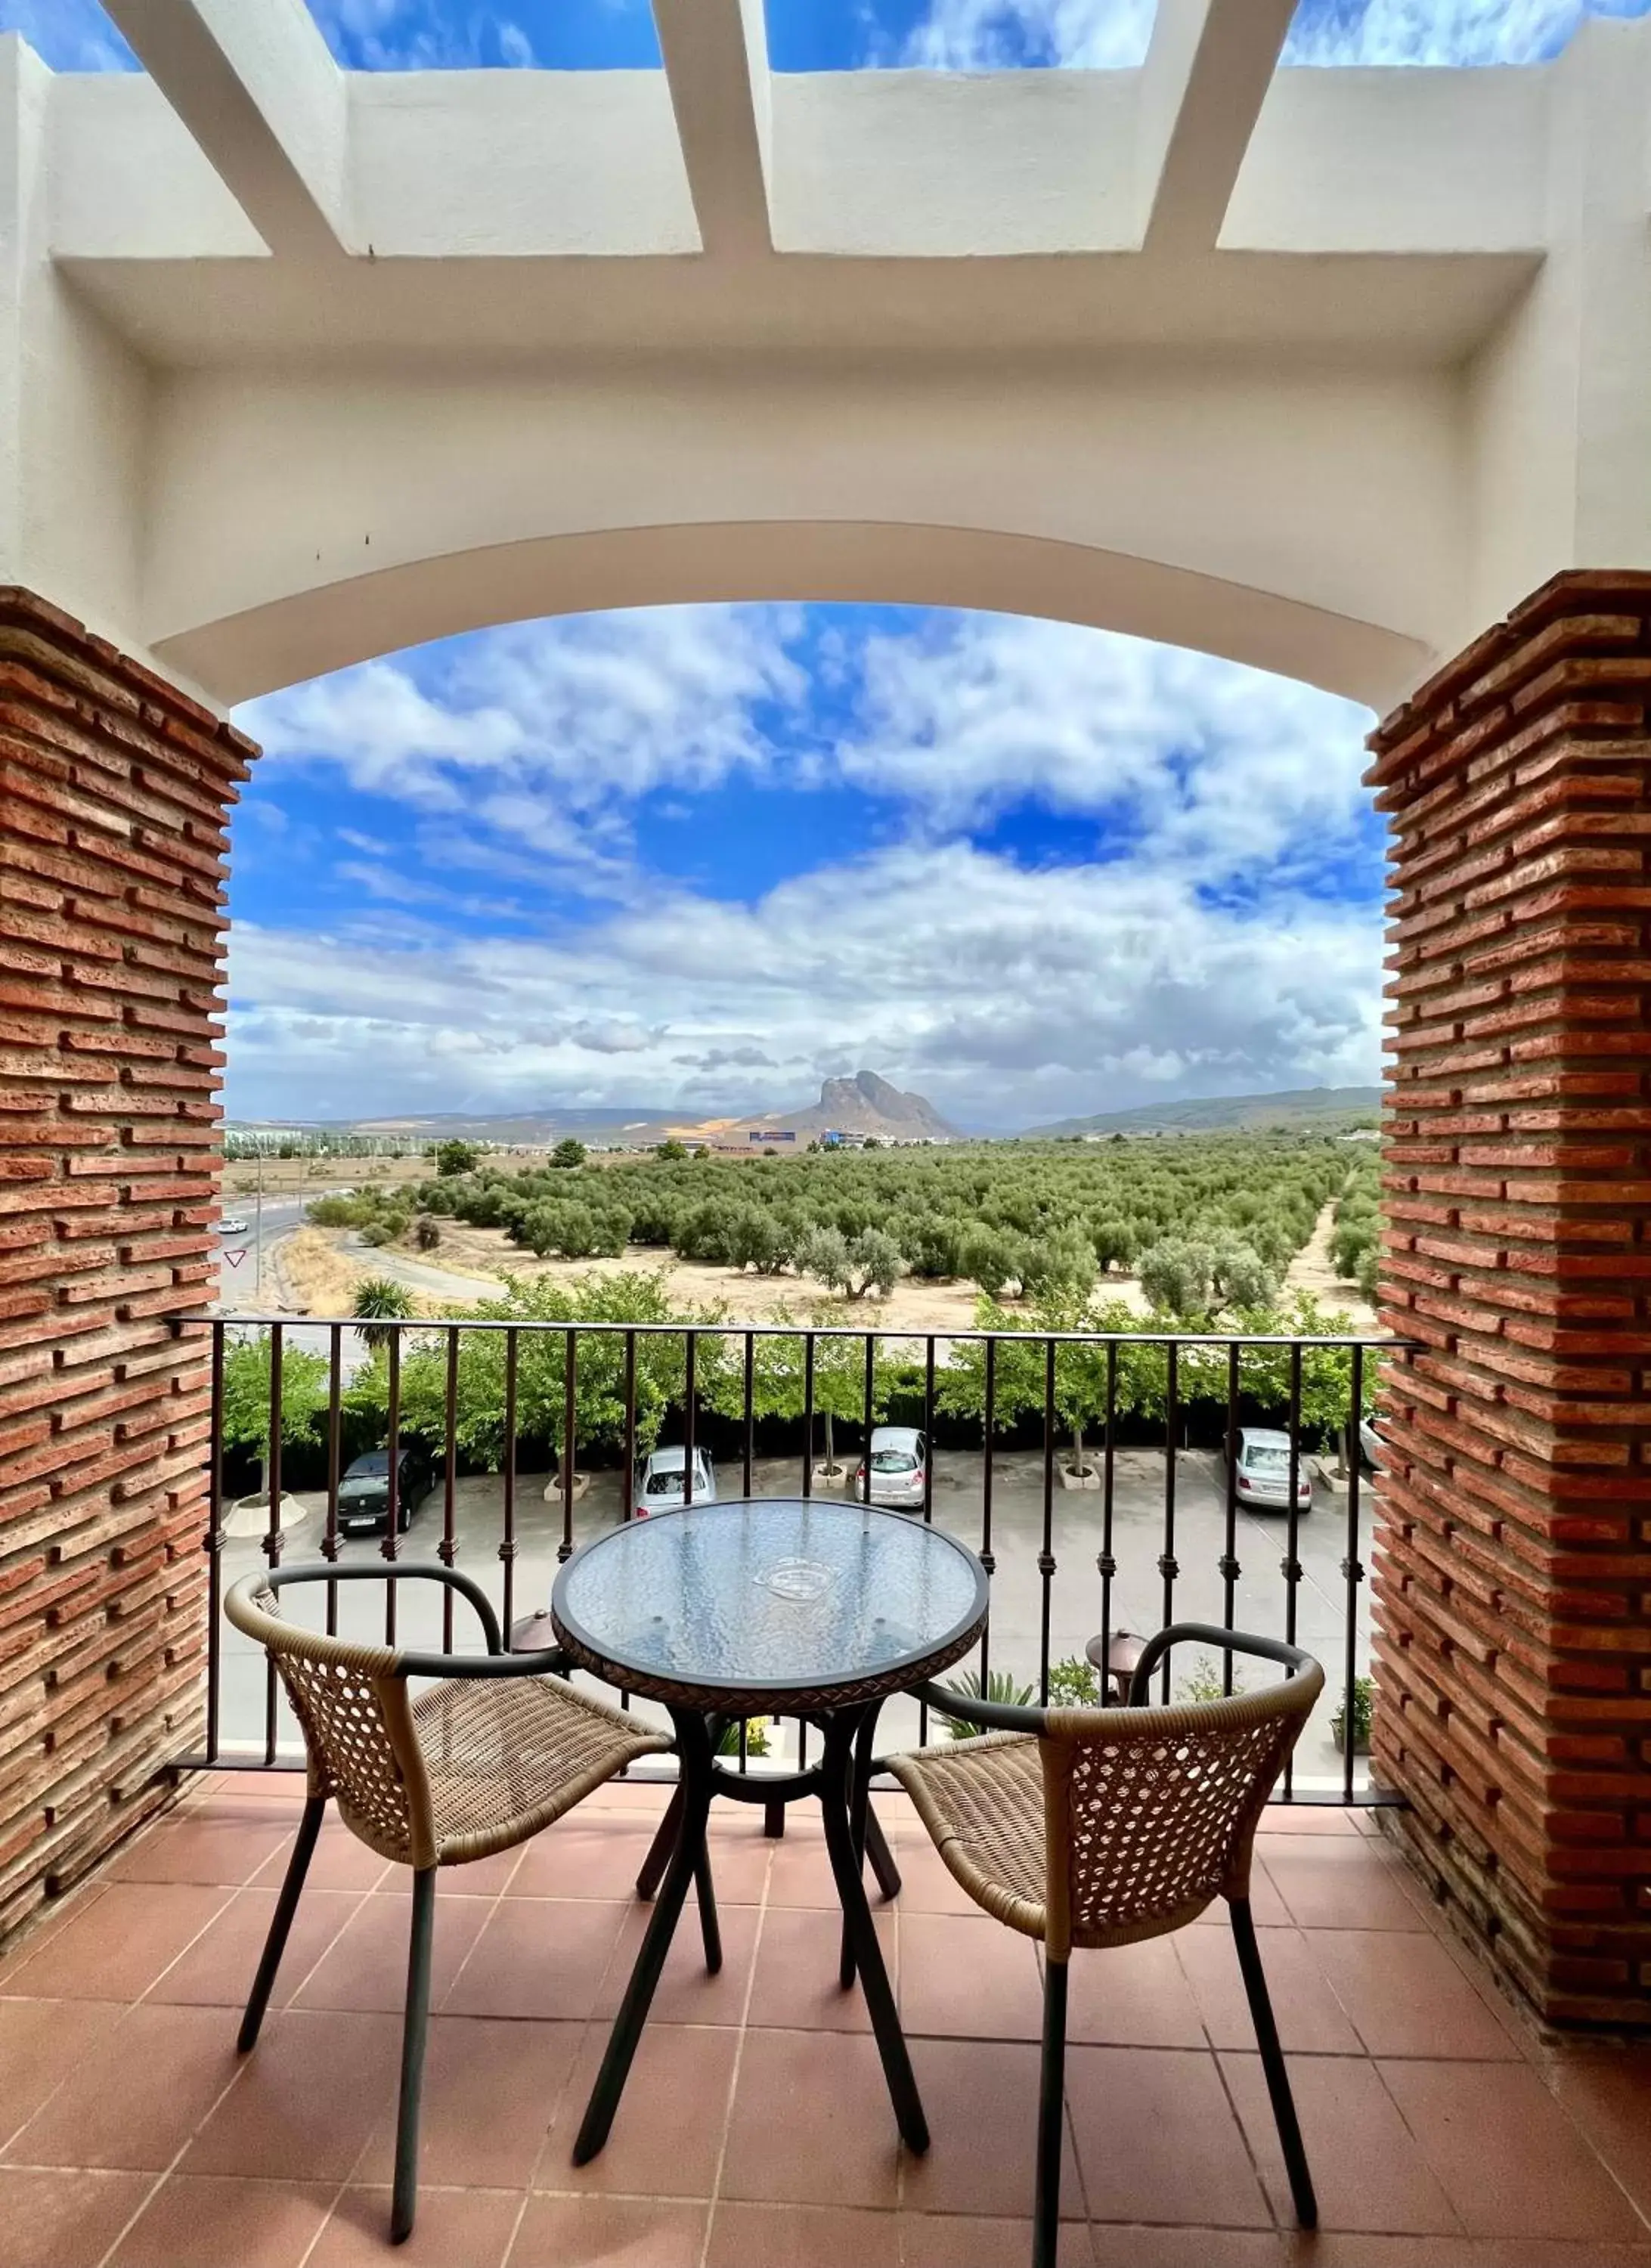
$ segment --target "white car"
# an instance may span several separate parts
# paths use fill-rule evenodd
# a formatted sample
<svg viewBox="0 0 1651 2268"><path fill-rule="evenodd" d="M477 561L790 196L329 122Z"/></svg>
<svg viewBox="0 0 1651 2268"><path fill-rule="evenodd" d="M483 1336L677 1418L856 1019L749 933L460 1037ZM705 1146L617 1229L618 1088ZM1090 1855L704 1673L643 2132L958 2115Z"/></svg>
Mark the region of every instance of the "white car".
<svg viewBox="0 0 1651 2268"><path fill-rule="evenodd" d="M1236 1464L1236 1493L1240 1506L1289 1509L1290 1435L1278 1429L1241 1428ZM1298 1455L1296 1500L1299 1510L1310 1510L1313 1493L1304 1456Z"/></svg>
<svg viewBox="0 0 1651 2268"><path fill-rule="evenodd" d="M928 1447L923 1432L909 1427L883 1426L873 1429L870 1442L870 1484L868 1496L866 1462L861 1462L854 1475L853 1493L857 1498L882 1507L916 1513L923 1510Z"/></svg>
<svg viewBox="0 0 1651 2268"><path fill-rule="evenodd" d="M222 1217L219 1225L219 1235L236 1235L248 1233L249 1224L244 1217L232 1214Z"/></svg>
<svg viewBox="0 0 1651 2268"><path fill-rule="evenodd" d="M1361 1418L1358 1429L1360 1447L1365 1461L1373 1470L1381 1470L1382 1464L1383 1446L1376 1418L1371 1416Z"/></svg>
<svg viewBox="0 0 1651 2268"><path fill-rule="evenodd" d="M682 1445L654 1448L645 1458L638 1478L633 1509L638 1519L681 1508L684 1499L685 1451ZM718 1496L714 1463L697 1446L694 1451L693 1503L697 1505L716 1503Z"/></svg>

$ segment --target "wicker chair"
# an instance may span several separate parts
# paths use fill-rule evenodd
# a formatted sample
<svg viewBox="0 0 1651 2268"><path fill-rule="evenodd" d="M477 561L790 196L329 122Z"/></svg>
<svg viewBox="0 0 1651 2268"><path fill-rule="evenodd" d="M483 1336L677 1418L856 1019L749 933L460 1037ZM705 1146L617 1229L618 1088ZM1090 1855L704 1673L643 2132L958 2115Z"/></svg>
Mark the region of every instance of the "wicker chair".
<svg viewBox="0 0 1651 2268"><path fill-rule="evenodd" d="M669 1749L672 1742L552 1674L568 1667L559 1653L507 1653L490 1602L470 1579L444 1567L402 1565L393 1569L310 1565L254 1574L237 1582L224 1601L228 1620L266 1647L303 1730L307 1756L307 1801L238 2038L241 2053L255 2045L329 1796L346 1826L380 1856L413 1868L413 1894L391 2224L394 2242L410 2234L416 2205L420 2088L428 2015L437 1869L485 1857L524 1843L638 1757ZM276 1594L289 1585L431 1580L467 1600L481 1621L486 1654L421 1653L322 1635L284 1620ZM408 1685L412 1677L439 1681L415 1697Z"/></svg>
<svg viewBox="0 0 1651 2268"><path fill-rule="evenodd" d="M1190 1623L1161 1630L1141 1652L1125 1708L1038 1710L978 1701L932 1685L920 1696L946 1716L982 1726L986 1735L888 1759L955 1880L990 1915L1044 1944L1044 2019L1032 2268L1054 2268L1058 2235L1068 1964L1072 1949L1123 1946L1176 1931L1225 1897L1300 2224L1316 2226L1316 2202L1248 1903L1253 1840L1264 1805L1324 1685L1322 1666L1294 1646ZM1151 1677L1171 1646L1183 1641L1279 1663L1291 1676L1258 1692L1183 1705L1147 1707Z"/></svg>

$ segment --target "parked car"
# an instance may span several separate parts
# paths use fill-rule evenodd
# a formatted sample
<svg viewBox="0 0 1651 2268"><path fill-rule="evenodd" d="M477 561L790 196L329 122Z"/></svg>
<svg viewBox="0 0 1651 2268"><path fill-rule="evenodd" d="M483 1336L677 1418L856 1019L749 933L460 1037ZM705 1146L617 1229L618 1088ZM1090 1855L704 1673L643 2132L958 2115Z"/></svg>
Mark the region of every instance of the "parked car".
<svg viewBox="0 0 1651 2268"><path fill-rule="evenodd" d="M637 1483L633 1513L638 1519L682 1507L684 1498L685 1449L682 1445L657 1447L646 1456ZM705 1452L697 1447L694 1450L693 1502L698 1504L716 1503L718 1494L714 1463Z"/></svg>
<svg viewBox="0 0 1651 2268"><path fill-rule="evenodd" d="M1383 1460L1383 1444L1376 1418L1371 1415L1360 1418L1359 1428L1360 1447L1365 1462L1374 1470L1381 1470Z"/></svg>
<svg viewBox="0 0 1651 2268"><path fill-rule="evenodd" d="M1282 1430L1241 1428L1236 1468L1236 1486L1239 1503L1257 1508L1268 1507L1288 1509L1291 1437ZM1311 1509L1312 1491L1305 1456L1298 1457L1297 1506L1301 1510Z"/></svg>
<svg viewBox="0 0 1651 2268"><path fill-rule="evenodd" d="M863 1460L854 1474L854 1495L876 1506L906 1512L920 1512L923 1508L928 1446L921 1432L904 1426L879 1426L873 1431L869 1444L870 1488L866 1492L867 1466Z"/></svg>
<svg viewBox="0 0 1651 2268"><path fill-rule="evenodd" d="M248 1232L249 1225L247 1219L240 1215L232 1214L222 1217L219 1225L219 1233L223 1235L243 1234Z"/></svg>
<svg viewBox="0 0 1651 2268"><path fill-rule="evenodd" d="M364 1453L352 1461L341 1479L338 1495L338 1525L343 1534L382 1530L387 1523L390 1465L387 1447ZM399 1445L397 1479L397 1531L405 1533L417 1507L433 1484L434 1472L428 1451L416 1440Z"/></svg>

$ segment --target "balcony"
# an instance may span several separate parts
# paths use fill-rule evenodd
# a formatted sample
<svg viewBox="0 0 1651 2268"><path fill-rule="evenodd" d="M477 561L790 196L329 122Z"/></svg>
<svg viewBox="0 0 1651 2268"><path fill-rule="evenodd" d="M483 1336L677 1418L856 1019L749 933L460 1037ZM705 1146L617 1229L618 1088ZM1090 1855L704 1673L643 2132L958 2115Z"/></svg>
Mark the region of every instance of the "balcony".
<svg viewBox="0 0 1651 2268"><path fill-rule="evenodd" d="M299 1791L288 1775L207 1775L0 1964L0 2197L12 2268L334 2268L382 2258L479 2268L1003 2268L1027 2257L1040 2000L1035 1948L968 1907L900 1796L875 1799L905 1880L881 1923L935 2139L922 2161L900 2150L859 1994L837 1989L836 1898L812 1807L794 1810L784 1841L765 1840L760 1812L716 1813L712 1842L727 1958L719 1978L703 1977L695 1932L682 1932L609 2146L586 2170L571 2166L570 2139L641 1926L630 1885L666 1797L662 1787L612 1784L518 1854L454 1871L439 1904L419 2224L399 2255L384 2236L408 1905L405 1877L328 1825L262 2043L240 2061L233 2034L297 1815ZM1264 1827L1255 1904L1322 2207L1318 2238L1295 2235L1229 1936L1220 1926L1074 1961L1063 2263L1090 2268L1620 2268L1651 2261L1651 2051L1544 2045L1448 1935L1367 1813L1271 1811Z"/></svg>

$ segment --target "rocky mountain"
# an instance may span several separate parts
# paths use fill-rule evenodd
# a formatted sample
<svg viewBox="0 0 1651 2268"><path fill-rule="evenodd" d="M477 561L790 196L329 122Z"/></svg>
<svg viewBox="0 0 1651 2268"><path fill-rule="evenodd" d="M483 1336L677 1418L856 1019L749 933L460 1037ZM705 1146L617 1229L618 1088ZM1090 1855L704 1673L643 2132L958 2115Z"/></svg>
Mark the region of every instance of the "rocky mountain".
<svg viewBox="0 0 1651 2268"><path fill-rule="evenodd" d="M1330 1132L1377 1123L1382 1089L1371 1086L1315 1088L1257 1094L1176 1101L1063 1121L1028 1130L1021 1139L1052 1139L1095 1135L1286 1130Z"/></svg>
<svg viewBox="0 0 1651 2268"><path fill-rule="evenodd" d="M816 1136L830 1130L894 1139L954 1139L956 1131L923 1095L899 1089L872 1071L863 1070L851 1078L832 1078L822 1081L818 1104L793 1112L785 1112L741 1125L794 1128L800 1135Z"/></svg>

